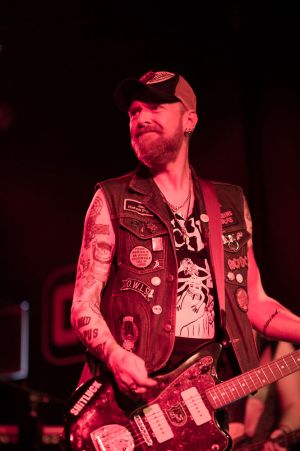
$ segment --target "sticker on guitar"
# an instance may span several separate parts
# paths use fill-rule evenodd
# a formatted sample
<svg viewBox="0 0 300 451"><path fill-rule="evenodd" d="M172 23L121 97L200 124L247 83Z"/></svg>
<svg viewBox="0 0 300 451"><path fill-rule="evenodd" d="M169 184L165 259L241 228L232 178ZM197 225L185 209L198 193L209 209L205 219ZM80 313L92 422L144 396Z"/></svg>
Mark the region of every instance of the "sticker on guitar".
<svg viewBox="0 0 300 451"><path fill-rule="evenodd" d="M65 416L64 438L67 449L74 451L103 451L107 450L120 451L141 450L174 451L208 451L223 451L231 448L231 440L227 433L221 428L215 416L216 411L237 400L245 397L260 388L284 377L300 369L300 350L294 352L221 383L216 373L217 363L223 347L217 343L210 343L201 347L176 368L169 372L159 372L151 375L158 381L158 385L148 390L145 394L130 398L119 391L112 377L108 374L96 377L79 387L70 398L70 407Z"/></svg>

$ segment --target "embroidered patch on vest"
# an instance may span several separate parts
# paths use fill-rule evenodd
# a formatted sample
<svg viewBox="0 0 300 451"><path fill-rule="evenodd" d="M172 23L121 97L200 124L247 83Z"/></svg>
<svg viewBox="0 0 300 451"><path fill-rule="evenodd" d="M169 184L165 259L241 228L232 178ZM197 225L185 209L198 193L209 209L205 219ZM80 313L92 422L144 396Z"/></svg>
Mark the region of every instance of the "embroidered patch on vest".
<svg viewBox="0 0 300 451"><path fill-rule="evenodd" d="M136 325L132 316L124 316L123 319L121 330L122 346L123 348L129 351L134 351L135 349L135 344L137 340L138 336L138 329Z"/></svg>
<svg viewBox="0 0 300 451"><path fill-rule="evenodd" d="M248 265L248 260L247 256L239 256L238 258L228 259L227 263L229 267L232 271L236 269L246 268Z"/></svg>
<svg viewBox="0 0 300 451"><path fill-rule="evenodd" d="M128 198L124 199L124 210L131 211L143 216L153 216L153 214L140 202L133 199L129 199Z"/></svg>
<svg viewBox="0 0 300 451"><path fill-rule="evenodd" d="M238 305L242 311L247 312L248 310L248 305L249 301L247 291L243 288L238 288L235 293L236 299Z"/></svg>
<svg viewBox="0 0 300 451"><path fill-rule="evenodd" d="M233 210L229 210L221 212L221 222L224 227L233 225L237 224L237 220L234 215L232 211Z"/></svg>
<svg viewBox="0 0 300 451"><path fill-rule="evenodd" d="M153 297L154 293L154 289L151 288L151 287L144 283L136 279L128 278L122 281L123 285L121 286L120 291L126 291L130 290L135 291L139 293L149 302Z"/></svg>

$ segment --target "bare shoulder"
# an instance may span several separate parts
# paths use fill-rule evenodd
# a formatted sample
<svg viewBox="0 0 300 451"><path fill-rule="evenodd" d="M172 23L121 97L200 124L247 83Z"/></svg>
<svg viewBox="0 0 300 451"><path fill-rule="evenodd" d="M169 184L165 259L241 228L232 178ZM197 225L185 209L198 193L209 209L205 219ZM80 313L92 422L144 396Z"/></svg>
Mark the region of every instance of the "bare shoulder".
<svg viewBox="0 0 300 451"><path fill-rule="evenodd" d="M246 224L247 229L250 234L252 235L252 230L253 230L251 213L249 207L248 202L245 196L245 195L243 196L244 200L244 216Z"/></svg>

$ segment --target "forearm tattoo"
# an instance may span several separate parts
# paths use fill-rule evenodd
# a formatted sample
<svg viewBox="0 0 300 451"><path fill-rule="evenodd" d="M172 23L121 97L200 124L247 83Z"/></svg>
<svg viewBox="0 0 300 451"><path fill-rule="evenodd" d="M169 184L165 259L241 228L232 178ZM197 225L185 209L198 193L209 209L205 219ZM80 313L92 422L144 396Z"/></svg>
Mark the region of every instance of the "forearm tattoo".
<svg viewBox="0 0 300 451"><path fill-rule="evenodd" d="M98 359L102 359L104 355L104 350L105 344L103 343L101 343L91 349L91 351Z"/></svg>
<svg viewBox="0 0 300 451"><path fill-rule="evenodd" d="M115 346L115 341L112 337L111 333L108 331L101 333L101 337L98 337L101 339L101 343L100 343L95 346L91 348L91 352L99 359L104 359L104 360L108 357L113 346Z"/></svg>
<svg viewBox="0 0 300 451"><path fill-rule="evenodd" d="M277 309L270 315L270 316L268 320L266 322L263 328L262 333L264 335L266 335L267 328L268 328L270 323L279 312Z"/></svg>
<svg viewBox="0 0 300 451"><path fill-rule="evenodd" d="M77 328L80 329L85 326L89 325L90 321L91 321L91 317L89 316L83 316L79 318L77 322Z"/></svg>
<svg viewBox="0 0 300 451"><path fill-rule="evenodd" d="M90 328L92 329L88 329L83 332L83 338L85 342L89 342L98 337L98 328Z"/></svg>

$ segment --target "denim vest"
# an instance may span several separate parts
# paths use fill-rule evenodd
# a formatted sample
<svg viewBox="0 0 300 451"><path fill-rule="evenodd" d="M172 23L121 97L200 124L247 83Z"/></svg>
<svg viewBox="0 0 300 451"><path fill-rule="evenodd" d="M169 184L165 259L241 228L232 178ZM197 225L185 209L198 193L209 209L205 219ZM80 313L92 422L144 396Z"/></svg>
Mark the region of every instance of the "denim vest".
<svg viewBox="0 0 300 451"><path fill-rule="evenodd" d="M149 373L164 367L174 347L177 291L177 274L178 266L174 241L169 212L156 185L145 167L140 165L137 170L121 177L100 182L97 186L102 188L107 200L116 237L116 250L107 284L104 291L101 303L101 311L118 343L128 349L132 350L144 359ZM243 215L243 194L240 187L223 183L213 182L221 207L221 215L223 231L226 299L225 311L219 312L224 326L226 339L223 343L232 346L241 371L245 371L258 365L256 349L252 334L252 329L247 316L247 242L249 238ZM205 213L203 200L198 178L193 169L195 196L200 208L201 214ZM209 221L204 227L209 227Z"/></svg>

